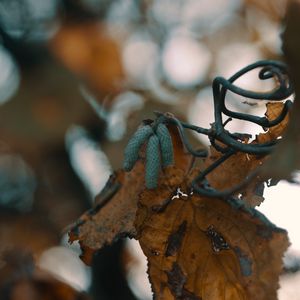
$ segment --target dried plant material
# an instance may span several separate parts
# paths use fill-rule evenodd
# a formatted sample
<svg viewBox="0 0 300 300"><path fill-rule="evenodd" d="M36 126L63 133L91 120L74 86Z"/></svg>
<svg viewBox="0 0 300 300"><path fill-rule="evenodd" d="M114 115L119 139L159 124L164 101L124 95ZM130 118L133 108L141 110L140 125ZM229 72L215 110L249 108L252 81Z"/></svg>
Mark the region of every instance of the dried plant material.
<svg viewBox="0 0 300 300"><path fill-rule="evenodd" d="M94 206L91 210L85 213L75 224L71 226L70 237L71 242L79 240L82 250L82 259L85 263L90 264L95 251L107 244L111 244L115 240L123 236L135 237L136 231L134 224L138 207L138 201L140 193L146 190L144 177L145 171L145 152L141 151L140 156L140 160L136 163L131 172L118 171L117 173L111 176L104 189L96 198ZM160 177L167 187L170 184L178 184L182 181L184 176L191 164L191 155L186 154L176 128L171 128L171 132L174 148L174 157L181 169L176 168L172 166L167 167L164 172L161 172ZM170 194L170 189L165 189L168 197ZM155 198L153 202L155 205Z"/></svg>
<svg viewBox="0 0 300 300"><path fill-rule="evenodd" d="M98 23L86 23L84 24L74 24L70 25L64 24L56 34L51 42L50 47L56 56L72 71L85 79L93 89L102 93L110 93L114 91L118 88L119 81L123 78L123 72L120 53L116 42L105 32L105 28Z"/></svg>
<svg viewBox="0 0 300 300"><path fill-rule="evenodd" d="M174 126L169 126L174 147L174 158L175 164L164 169L159 176L158 188L154 189L147 189L143 182L145 148L141 154L141 158L129 174L119 173L118 180L110 180L107 186L98 198L98 203L92 212L85 214L71 232L71 240L79 240L85 255L86 249L98 249L106 243L110 243L122 233L138 239L144 252L148 259L148 272L155 299L167 300L184 299L198 300L251 299L269 300L276 299L279 275L282 269L282 255L289 245L286 231L273 225L261 214L252 208L246 208L243 201L232 198L227 200L200 196L191 190L190 185L198 169L191 168L192 155L186 154L180 136ZM212 185L217 185L222 172L228 177L232 177L233 173L229 168L237 170L244 163L249 164L245 172L227 180L226 184L240 182L259 160L254 156L248 159L244 153L237 153L223 170L219 168L219 174L210 177ZM115 181L123 186L114 194L110 192ZM208 160L213 163L213 155ZM262 191L256 191L258 195ZM104 196L108 193L109 197Z"/></svg>
<svg viewBox="0 0 300 300"><path fill-rule="evenodd" d="M148 258L148 271L155 299L171 300L176 299L203 299L207 300L226 299L254 299L269 300L276 299L276 291L278 287L278 279L282 266L282 256L288 245L286 232L269 223L263 216L254 210L239 209L240 203L234 201L230 204L224 200L202 197L195 194L191 195L182 183L179 193L174 191L169 197L168 205L158 211L153 208L152 198L160 198L162 203L166 202L164 189L155 193L151 191L144 192L141 196L136 226L139 233L139 240L143 250Z"/></svg>
<svg viewBox="0 0 300 300"><path fill-rule="evenodd" d="M120 171L111 176L104 189L96 199L94 208L84 214L72 228L70 235L70 241L79 240L83 252L82 259L85 263L90 264L92 260L93 253L105 245L110 244L115 240L123 236L135 236L135 229L133 225L137 208L138 195L144 187L144 166L142 162L138 162L130 173L125 173L124 171Z"/></svg>
<svg viewBox="0 0 300 300"><path fill-rule="evenodd" d="M154 191L146 190L140 195L139 208L136 220L137 236L144 252L148 258L149 266L148 271L154 294L156 299L207 299L276 299L278 284L278 278L282 268L282 256L289 244L285 231L277 228L262 215L253 209L243 208L244 203L233 199L230 204L224 200L204 197L191 192L189 188L190 174L194 177L193 169L189 175L182 177L184 181L180 182L167 183L161 180L158 188ZM248 157L243 153L238 153L219 167L213 176L209 177L214 186L225 188L227 184L237 184L243 180L251 170L263 161L255 156ZM249 202L253 204L260 199L253 199L253 195L262 196L261 186L257 186L255 191L249 195ZM217 159L211 155L208 165ZM179 167L174 173L180 173ZM172 177L165 174L165 178ZM219 180L223 176L223 183ZM225 169L221 168L227 163Z"/></svg>
<svg viewBox="0 0 300 300"><path fill-rule="evenodd" d="M214 170L207 175L207 178L212 187L220 191L229 189L239 184L260 166L262 166L267 157L248 154L246 153L238 152L229 158ZM264 200L263 193L265 177L262 177L259 173L251 182L243 188L238 191L245 203L251 207L254 207L258 205ZM279 124L269 128L267 132L258 135L252 143L264 143L273 141L279 138L284 132L287 126L289 119L289 114ZM283 109L284 103L274 102L272 103L267 103L266 107L267 109L265 115L268 120L272 121L280 115ZM208 167L223 155L212 147L211 148L211 154L205 161L205 166Z"/></svg>
<svg viewBox="0 0 300 300"><path fill-rule="evenodd" d="M289 114L287 114L285 118L278 124L272 127L270 127L266 133L260 134L256 137L256 142L261 143L268 142L280 138L284 133L287 128L287 126L289 122ZM267 110L265 114L266 118L270 121L272 121L276 119L281 113L283 109L284 105L282 102L274 102L272 103L268 103L266 104Z"/></svg>
<svg viewBox="0 0 300 300"><path fill-rule="evenodd" d="M241 181L245 178L255 169L262 164L263 158L254 155L250 155L245 153L238 152L230 157L207 176L208 181L211 183L211 186L218 190L223 190L231 188L241 183ZM205 162L206 168L223 155L218 152L213 148L211 150L211 154Z"/></svg>
<svg viewBox="0 0 300 300"><path fill-rule="evenodd" d="M300 41L299 37L300 17L300 3L297 1L291 1L286 18L286 28L283 36L283 48L286 59L289 66L290 76L293 82L296 96L292 111L291 113L289 125L281 143L278 146L263 169L263 176L266 178L271 177L275 180L285 179L289 180L293 180L293 174L300 169L300 158L299 154L300 148L300 130L299 132L300 125L299 121L300 103L299 99L300 91L300 84L299 80L300 76Z"/></svg>
<svg viewBox="0 0 300 300"><path fill-rule="evenodd" d="M213 187L218 190L223 190L230 189L238 185L253 172L260 166L263 165L264 157L260 157L239 152L231 157L223 163L216 169L207 176L208 180ZM259 193L258 187L262 186L264 181L258 173L249 184L242 188L236 193L240 194L245 204L251 207L254 207L258 205L264 200L263 193ZM220 153L216 153L215 151L212 151L212 154L206 162L213 162L218 157L220 157Z"/></svg>
<svg viewBox="0 0 300 300"><path fill-rule="evenodd" d="M257 174L253 180L242 189L241 188L240 195L241 199L245 202L244 203L250 207L255 207L260 205L265 199L263 195L264 195L265 181L261 175Z"/></svg>

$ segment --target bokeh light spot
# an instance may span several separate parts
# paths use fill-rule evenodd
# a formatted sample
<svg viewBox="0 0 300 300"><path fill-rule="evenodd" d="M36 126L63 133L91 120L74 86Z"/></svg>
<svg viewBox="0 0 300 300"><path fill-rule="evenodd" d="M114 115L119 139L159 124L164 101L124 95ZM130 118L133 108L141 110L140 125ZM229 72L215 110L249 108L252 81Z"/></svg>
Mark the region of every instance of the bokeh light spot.
<svg viewBox="0 0 300 300"><path fill-rule="evenodd" d="M211 62L211 54L208 48L190 36L186 35L176 35L170 37L166 42L162 56L162 66L167 78L173 85L181 87L187 87L199 83L205 79Z"/></svg>
<svg viewBox="0 0 300 300"><path fill-rule="evenodd" d="M16 92L19 86L20 80L20 76L19 71L11 55L6 50L6 49L1 46L0 47L0 71L1 69L0 76L0 105L8 101Z"/></svg>

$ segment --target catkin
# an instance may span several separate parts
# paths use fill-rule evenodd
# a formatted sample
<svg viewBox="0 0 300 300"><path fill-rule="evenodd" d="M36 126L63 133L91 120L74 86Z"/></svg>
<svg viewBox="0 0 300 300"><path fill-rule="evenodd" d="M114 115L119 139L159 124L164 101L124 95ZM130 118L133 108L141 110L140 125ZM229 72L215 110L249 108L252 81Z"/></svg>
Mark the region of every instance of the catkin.
<svg viewBox="0 0 300 300"><path fill-rule="evenodd" d="M149 139L147 146L146 153L146 170L145 177L146 187L149 189L154 189L157 187L159 174L161 168L160 153L160 146L158 137L156 135L152 135Z"/></svg>
<svg viewBox="0 0 300 300"><path fill-rule="evenodd" d="M128 171L133 170L132 169L139 157L139 151L141 147L153 133L152 127L148 125L145 126L141 127L140 127L129 141L125 149L124 154L124 160L123 167L125 171Z"/></svg>
<svg viewBox="0 0 300 300"><path fill-rule="evenodd" d="M157 127L156 132L157 135L159 139L161 152L162 164L163 168L173 164L174 162L173 146L172 139L170 135L169 131L165 124L160 123Z"/></svg>

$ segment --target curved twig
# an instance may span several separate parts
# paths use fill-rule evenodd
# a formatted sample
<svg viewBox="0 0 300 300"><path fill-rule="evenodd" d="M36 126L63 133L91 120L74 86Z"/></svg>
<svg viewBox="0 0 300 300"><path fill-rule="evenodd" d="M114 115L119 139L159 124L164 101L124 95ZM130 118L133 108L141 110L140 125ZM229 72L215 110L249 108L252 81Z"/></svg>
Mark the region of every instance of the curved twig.
<svg viewBox="0 0 300 300"><path fill-rule="evenodd" d="M286 65L281 62L266 60L262 60L243 68L228 79L221 77L216 77L212 84L215 121L210 129L199 127L179 120L169 113L164 114L157 113L158 117L157 122L162 122L176 124L183 142L188 151L193 155L197 157L207 157L207 151L195 151L190 144L185 133L185 129L193 130L198 133L208 136L212 146L223 155L210 166L199 174L192 182L192 188L197 192L205 196L220 197L227 197L235 193L251 181L258 173L258 169L254 170L245 180L236 186L223 191L218 191L211 187L207 181L206 176L235 153L240 152L257 155L265 155L270 153L274 148L278 140L274 140L266 143L254 143L248 144L247 141L250 135L242 133L232 133L225 129L227 122L233 119L245 120L261 126L265 129L278 125L284 119L291 109L293 103L289 100L286 101L279 116L273 120L269 121L266 117L261 117L253 115L232 111L227 108L225 103L227 91L230 91L240 96L257 100L278 101L283 101L293 94L293 87L289 80ZM259 79L264 80L273 78L277 84L275 88L267 92L260 92L252 91L241 88L234 84L237 79L256 68L261 68L258 74ZM222 116L223 114L229 117L227 121L223 122Z"/></svg>

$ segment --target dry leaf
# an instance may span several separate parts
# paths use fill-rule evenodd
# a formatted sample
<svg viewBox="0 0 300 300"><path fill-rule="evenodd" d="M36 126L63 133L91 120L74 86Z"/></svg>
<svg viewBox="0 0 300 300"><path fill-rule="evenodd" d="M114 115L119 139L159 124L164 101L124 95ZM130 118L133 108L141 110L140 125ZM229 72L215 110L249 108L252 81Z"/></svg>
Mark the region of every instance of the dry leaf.
<svg viewBox="0 0 300 300"><path fill-rule="evenodd" d="M216 169L207 176L208 180L214 188L218 190L222 190L229 189L236 186L242 182L253 171L259 166L262 165L264 158L239 152L231 157L223 163ZM251 207L254 207L258 205L264 200L263 195L259 193L258 189L264 182L258 174L249 184L238 191L245 203ZM220 153L213 150L211 155L206 162L207 166L214 161L219 157L220 157Z"/></svg>
<svg viewBox="0 0 300 300"><path fill-rule="evenodd" d="M82 258L85 263L90 264L92 260L92 256L95 250L102 248L106 244L110 244L119 237L126 236L134 236L135 230L133 225L137 208L137 196L144 187L144 167L142 162L138 162L130 174L120 171L111 176L104 189L96 199L94 208L89 211L82 216L73 227L70 236L70 241L79 240L83 253Z"/></svg>
<svg viewBox="0 0 300 300"><path fill-rule="evenodd" d="M263 176L267 178L271 177L277 180L284 179L288 180L293 179L294 172L300 169L300 158L299 154L300 148L300 125L299 121L300 103L299 94L300 96L300 84L299 80L300 76L300 41L299 37L300 19L300 5L299 1L291 1L286 18L286 28L283 36L283 48L287 62L289 66L290 76L294 85L296 96L292 111L288 128L283 139L266 164L263 171Z"/></svg>
<svg viewBox="0 0 300 300"><path fill-rule="evenodd" d="M191 195L182 183L180 187L183 194L174 192L173 196L169 196L168 204L158 211L153 208L152 198L157 199L160 191L155 192L149 191L142 194L136 224L139 234L138 238L144 252L148 258L149 275L155 298L167 300L176 299L208 300L225 299L276 299L276 291L278 287L278 277L282 267L282 256L288 245L286 232L270 224L264 217L254 210L238 209L238 202L230 204L223 200L203 197L195 194ZM160 198L162 203L166 202L163 187Z"/></svg>
<svg viewBox="0 0 300 300"><path fill-rule="evenodd" d="M242 201L233 199L229 200L203 197L191 191L190 184L195 175L195 169L191 169L191 155L187 155L177 131L172 128L172 139L175 146L175 165L167 168L161 173L158 188L153 190L145 189L143 182L143 158L131 172L125 175L121 173L122 188L115 194L108 197L109 201L98 204L94 210L94 216L86 213L71 234L71 240L80 240L83 249L97 249L106 243L110 243L122 233L126 233L138 239L144 252L148 258L148 271L155 299L167 300L184 299L196 300L241 299L276 299L276 291L278 287L278 278L282 268L282 256L289 244L286 232L274 226L261 214L253 209L245 207ZM111 191L111 184L108 185L102 194ZM237 163L241 168L240 161L244 155L236 157ZM218 176L216 175L210 179L217 180ZM115 223L116 219L120 219L120 224ZM130 213L120 208L125 207ZM130 230L123 230L127 225ZM233 180L240 180L244 178L237 178ZM219 176L225 170L221 170Z"/></svg>
<svg viewBox="0 0 300 300"><path fill-rule="evenodd" d="M289 244L285 230L277 228L262 215L253 209L243 208L243 203L233 199L230 204L224 200L204 197L191 192L189 187L191 178L190 174L182 177L182 183L161 181L159 186L155 191L145 190L140 194L139 207L136 219L137 236L144 252L148 258L149 276L156 299L170 300L175 299L207 300L214 299L276 299L278 284L278 278L282 268L282 256ZM215 170L208 177L213 186L221 189L240 183L249 173L253 169L262 163L262 158L242 153L238 153ZM219 156L214 152L205 164L210 164ZM271 108L271 103L268 107L268 117L272 118L275 114ZM254 191L249 197L249 203L254 203L253 194L259 195L259 191ZM174 169L173 173L180 173L181 168ZM271 138L269 132L265 139ZM192 169L191 173L194 179L194 173ZM165 178L170 177L165 173Z"/></svg>
<svg viewBox="0 0 300 300"><path fill-rule="evenodd" d="M253 171L264 163L266 157L262 156L250 155L246 153L238 152L228 159L206 177L208 180L215 189L220 190L230 189L243 181ZM264 200L263 193L265 177L264 178L258 174L248 185L240 190L239 191L245 203L250 206L254 207L260 204ZM289 116L287 115L282 122L275 126L269 128L267 132L258 135L252 143L266 143L276 139L282 135L285 130L289 120ZM282 103L275 102L271 103L267 103L266 106L267 110L265 115L269 121L276 119L281 114L284 104ZM215 161L223 155L211 147L211 154L205 162L206 167L210 166Z"/></svg>
<svg viewBox="0 0 300 300"><path fill-rule="evenodd" d="M262 134L259 134L256 139L256 142L261 143L267 142L278 139L278 138L282 136L286 129L290 118L288 113L287 116L278 124L274 126L269 128L267 132ZM269 121L275 120L281 113L283 109L284 105L282 102L275 102L271 103L266 103L267 110L265 114L265 115Z"/></svg>
<svg viewBox="0 0 300 300"><path fill-rule="evenodd" d="M87 212L73 225L69 235L71 242L78 240L81 245L82 251L82 258L85 263L90 264L95 251L107 244L111 244L115 240L123 236L128 236L135 237L136 231L134 225L138 204L139 194L145 190L144 176L145 170L143 153L141 153L141 160L136 164L131 172L127 173L122 170L111 176L104 189L97 197L93 208ZM171 131L173 142L175 159L180 168L168 167L167 178L162 172L161 177L166 184L176 184L181 182L191 162L191 155L185 153L181 140L176 129L172 128ZM166 190L168 197L172 191ZM155 203L155 198L152 202Z"/></svg>

